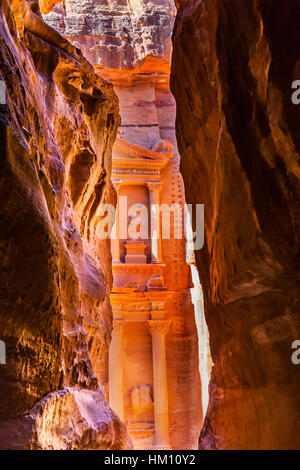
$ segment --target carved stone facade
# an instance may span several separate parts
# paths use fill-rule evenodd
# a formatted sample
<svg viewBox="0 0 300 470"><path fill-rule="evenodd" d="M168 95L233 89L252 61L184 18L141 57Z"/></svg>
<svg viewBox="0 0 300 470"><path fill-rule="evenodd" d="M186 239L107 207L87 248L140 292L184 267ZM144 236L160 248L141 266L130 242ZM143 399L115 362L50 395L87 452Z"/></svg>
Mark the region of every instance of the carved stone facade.
<svg viewBox="0 0 300 470"><path fill-rule="evenodd" d="M118 196L116 227L116 236L112 243L113 269L114 284L111 297L115 328L110 349L109 388L110 405L125 422L136 449L174 449L196 447L198 432L201 422L201 409L199 393L199 379L197 365L197 341L193 307L189 289L191 285L190 268L185 259L185 239L174 240L174 227L179 223L183 226L183 217L178 214L170 217L170 239L163 239L162 219L156 211L157 205L177 203L182 215L183 201L181 183L175 187L168 179L171 172L180 179L175 153L161 153L117 138L113 153L113 180ZM128 208L133 205L146 207L149 215L148 237L131 240L128 227L135 219L127 216ZM121 218L126 225L128 238L121 234ZM171 143L162 147L169 151L174 147ZM194 412L194 416L189 415L191 407Z"/></svg>

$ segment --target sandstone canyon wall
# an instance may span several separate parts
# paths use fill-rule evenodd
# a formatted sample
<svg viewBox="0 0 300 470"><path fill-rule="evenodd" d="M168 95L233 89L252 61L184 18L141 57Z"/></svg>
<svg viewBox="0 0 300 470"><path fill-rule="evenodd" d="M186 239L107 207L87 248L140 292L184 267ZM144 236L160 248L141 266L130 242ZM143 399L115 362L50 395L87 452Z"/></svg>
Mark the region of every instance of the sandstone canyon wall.
<svg viewBox="0 0 300 470"><path fill-rule="evenodd" d="M140 153L143 148L161 152L172 152L174 157L163 171L160 201L169 204L184 204L184 190L179 168L180 158L177 148L175 129L176 104L169 88L170 61L171 53L171 38L176 10L173 0L117 0L89 1L65 0L56 5L50 13L44 16L47 23L64 35L90 60L98 74L111 82L119 98L121 121L118 137L130 143L140 146ZM202 421L201 393L198 369L198 343L195 316L190 289L192 285L190 269L186 261L186 254L183 240L162 240L162 248L164 268L164 288L174 293L174 299L168 304L166 316L171 326L166 337L170 428L171 445L175 449L196 448ZM132 335L129 346L134 350L135 356L134 361L138 362L138 355L143 356L144 341ZM140 274L137 269L135 280L128 272L121 275L116 274L115 279L118 288L130 281L139 281ZM125 402L129 401L130 393L133 383L129 373L125 380ZM135 387L141 387L145 379L141 376L135 378ZM148 280L143 273L144 282L139 286L140 291L145 288ZM130 428L130 411L128 405L125 414L129 420L128 424ZM151 336L147 340L151 349ZM44 14L49 10L45 4ZM123 271L123 266L114 269ZM123 348L126 357L126 344ZM140 350L135 344L140 344ZM127 378L130 383L126 386Z"/></svg>
<svg viewBox="0 0 300 470"><path fill-rule="evenodd" d="M107 358L111 327L111 310L109 300L111 281L111 262L108 243L97 239L98 207L101 202L115 202L115 192L110 181L111 167L111 150L119 122L118 103L112 87L98 76L79 50L43 22L36 1L2 0L0 8L0 79L6 83L6 104L0 106L0 136L1 158L0 181L0 266L1 276L0 297L1 301L0 338L6 345L6 364L0 364L0 448L7 449L121 449L132 447L126 429L105 401L107 376Z"/></svg>
<svg viewBox="0 0 300 470"><path fill-rule="evenodd" d="M113 69L126 69L139 68L146 58L161 59L168 63L171 47L170 37L172 33L174 18L176 11L173 0L102 0L98 1L88 0L81 1L77 0L64 0L56 4L50 13L46 16L47 22L63 35L78 43L83 53L94 65L104 66ZM51 9L41 1L42 13L48 13Z"/></svg>
<svg viewBox="0 0 300 470"><path fill-rule="evenodd" d="M296 449L300 447L299 401L300 367L291 362L291 342L300 338L299 241L300 234L299 108L291 102L291 83L300 77L299 42L299 1L271 0L258 1L208 0L180 0L176 3L179 8L173 38L172 87L177 103L177 136L188 203L205 203L205 247L195 254L204 292L205 306L214 366L210 386L209 407L200 439L200 449Z"/></svg>

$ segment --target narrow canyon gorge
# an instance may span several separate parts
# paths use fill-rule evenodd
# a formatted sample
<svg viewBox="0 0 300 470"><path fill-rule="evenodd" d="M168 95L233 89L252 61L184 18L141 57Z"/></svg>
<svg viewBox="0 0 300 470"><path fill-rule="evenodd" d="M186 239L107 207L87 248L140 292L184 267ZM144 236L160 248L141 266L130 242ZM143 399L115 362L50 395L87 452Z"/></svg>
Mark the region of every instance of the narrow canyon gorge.
<svg viewBox="0 0 300 470"><path fill-rule="evenodd" d="M300 449L300 364L292 360L292 343L300 339L299 251L300 235L300 203L299 106L292 101L293 82L300 80L299 25L300 1L270 0L43 0L2 0L0 7L0 276L0 450L179 450ZM185 205L204 205L204 243L193 250L185 238ZM109 208L113 209L112 238L99 234ZM168 208L171 237L164 237L164 217L157 207Z"/></svg>

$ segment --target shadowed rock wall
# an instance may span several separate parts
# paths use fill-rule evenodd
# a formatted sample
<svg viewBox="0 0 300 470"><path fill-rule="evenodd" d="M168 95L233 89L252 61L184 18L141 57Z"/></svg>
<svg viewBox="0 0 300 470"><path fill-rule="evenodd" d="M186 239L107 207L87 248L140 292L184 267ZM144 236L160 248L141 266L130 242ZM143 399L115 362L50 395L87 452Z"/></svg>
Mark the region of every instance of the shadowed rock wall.
<svg viewBox="0 0 300 470"><path fill-rule="evenodd" d="M196 256L204 293L206 313L214 368L211 382L209 407L200 439L200 449L295 449L300 447L299 397L300 367L291 363L292 341L300 338L299 247L300 225L299 108L291 103L292 81L300 78L299 43L299 1L287 2L283 0L248 1L218 0L185 0L177 2L179 7L173 38L174 49L171 82L177 105L177 135L187 203L205 203L205 246Z"/></svg>
<svg viewBox="0 0 300 470"><path fill-rule="evenodd" d="M108 242L97 239L98 207L101 202L115 202L115 193L110 182L111 162L111 149L119 122L117 99L110 85L96 75L92 67L72 45L42 21L37 2L3 0L0 9L0 79L6 83L6 104L0 105L0 270L1 274L0 297L0 339L6 343L6 364L0 365L0 449L103 449L131 447L125 427L104 401L107 378L107 357L111 327L111 312L109 298L111 283L111 262Z"/></svg>

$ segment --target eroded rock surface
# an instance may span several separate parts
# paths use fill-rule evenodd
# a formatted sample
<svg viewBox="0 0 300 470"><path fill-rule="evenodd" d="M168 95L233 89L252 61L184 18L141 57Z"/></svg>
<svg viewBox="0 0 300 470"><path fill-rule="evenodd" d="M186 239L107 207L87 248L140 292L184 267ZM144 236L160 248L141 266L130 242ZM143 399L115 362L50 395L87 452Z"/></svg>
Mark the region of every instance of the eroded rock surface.
<svg viewBox="0 0 300 470"><path fill-rule="evenodd" d="M111 149L119 122L117 98L111 86L96 75L81 53L42 20L37 2L3 0L0 9L0 79L6 83L6 104L0 107L0 145L1 149L0 182L0 267L1 275L0 298L1 305L0 338L6 345L6 364L0 365L0 448L20 448L125 448L131 445L124 426L107 405L99 389L106 393L107 371L107 357L111 327L111 310L109 300L111 281L110 252L108 242L97 239L98 207L101 202L115 202L115 193L110 182L111 162ZM69 422L67 431L61 427Z"/></svg>
<svg viewBox="0 0 300 470"><path fill-rule="evenodd" d="M177 2L180 6L175 27L172 78L172 87L177 103L177 132L187 203L205 203L205 246L196 256L203 287L214 367L210 390L210 402L199 446L205 449L298 449L300 444L299 413L300 366L291 363L292 341L300 338L299 253L300 220L299 115L299 108L291 102L291 83L300 77L299 45L299 1L272 0L241 2L230 0L187 0Z"/></svg>
<svg viewBox="0 0 300 470"><path fill-rule="evenodd" d="M1 448L5 448L3 442L14 442L14 449L49 450L101 450L105 449L114 450L126 448L131 448L131 443L124 425L119 418L109 407L100 390L94 391L75 388L68 388L57 392L50 393L33 407L30 412L18 418L5 420L0 427Z"/></svg>
<svg viewBox="0 0 300 470"><path fill-rule="evenodd" d="M169 58L171 50L170 37L172 33L174 15L176 11L173 0L102 0L96 2L92 0L65 0L61 3L58 3L47 17L47 22L65 36L69 38L81 49L84 54L93 64L118 69L129 69L139 67L147 56L152 56L156 58ZM48 13L49 7L42 2L43 12Z"/></svg>

